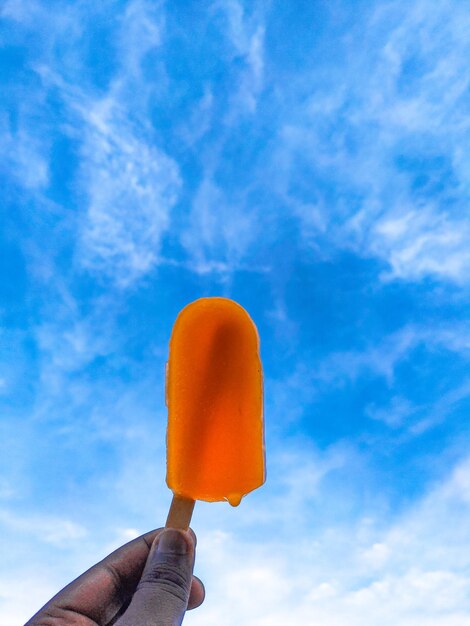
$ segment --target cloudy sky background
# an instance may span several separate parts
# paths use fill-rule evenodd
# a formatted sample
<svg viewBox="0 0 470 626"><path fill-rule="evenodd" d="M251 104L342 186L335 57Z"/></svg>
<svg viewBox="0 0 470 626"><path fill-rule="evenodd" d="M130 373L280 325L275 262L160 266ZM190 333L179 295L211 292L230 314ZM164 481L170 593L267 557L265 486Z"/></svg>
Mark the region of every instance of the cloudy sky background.
<svg viewBox="0 0 470 626"><path fill-rule="evenodd" d="M470 328L468 322L470 295L470 68L470 14L465 0L299 0L295 2L224 0L161 2L157 0L4 0L0 5L0 182L1 194L0 275L0 626L21 624L61 587L123 542L164 523L171 496L165 484L165 439L164 370L171 327L180 308L197 297L220 295L236 299L249 311L260 332L265 378L267 483L234 509L225 503L197 503L192 524L199 538L196 572L207 585L206 603L185 618L191 626L274 626L290 624L333 626L470 626Z"/></svg>

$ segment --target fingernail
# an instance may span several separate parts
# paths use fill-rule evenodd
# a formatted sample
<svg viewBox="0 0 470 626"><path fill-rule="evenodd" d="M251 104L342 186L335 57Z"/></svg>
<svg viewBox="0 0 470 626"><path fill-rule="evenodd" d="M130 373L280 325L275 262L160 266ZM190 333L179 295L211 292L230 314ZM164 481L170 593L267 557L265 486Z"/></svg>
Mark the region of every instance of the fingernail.
<svg viewBox="0 0 470 626"><path fill-rule="evenodd" d="M177 530L173 529L167 529L160 535L157 547L157 552L162 553L180 554L182 555L187 553L189 548L187 540L183 534Z"/></svg>

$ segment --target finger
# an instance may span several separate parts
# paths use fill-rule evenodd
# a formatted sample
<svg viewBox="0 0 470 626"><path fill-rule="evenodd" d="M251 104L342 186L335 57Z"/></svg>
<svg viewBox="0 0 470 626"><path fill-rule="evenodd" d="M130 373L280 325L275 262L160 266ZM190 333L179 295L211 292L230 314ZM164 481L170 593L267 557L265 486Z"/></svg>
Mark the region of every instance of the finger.
<svg viewBox="0 0 470 626"><path fill-rule="evenodd" d="M192 574L195 555L195 543L193 534L187 531L172 529L165 529L154 541L139 584L128 608L117 622L115 626L180 626L187 608L193 579Z"/></svg>
<svg viewBox="0 0 470 626"><path fill-rule="evenodd" d="M200 606L204 602L205 596L205 588L201 580L197 577L193 575L189 598L188 603L188 610L191 610Z"/></svg>
<svg viewBox="0 0 470 626"><path fill-rule="evenodd" d="M68 585L48 602L37 614L31 618L25 626L34 626L41 623L45 615L62 616L65 611L71 611L87 617L98 624L103 625L110 623L129 602L141 577L153 541L164 529L157 529L143 535L119 548ZM195 608L200 597L199 585L195 582L195 591L191 593L189 608ZM196 537L191 529L192 538L196 541Z"/></svg>

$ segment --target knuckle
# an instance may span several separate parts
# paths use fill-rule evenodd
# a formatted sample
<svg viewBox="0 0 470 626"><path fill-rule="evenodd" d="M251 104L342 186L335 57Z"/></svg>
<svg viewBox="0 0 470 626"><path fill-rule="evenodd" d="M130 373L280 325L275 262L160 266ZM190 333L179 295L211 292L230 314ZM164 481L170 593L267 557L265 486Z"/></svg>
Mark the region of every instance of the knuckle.
<svg viewBox="0 0 470 626"><path fill-rule="evenodd" d="M149 568L143 575L138 586L138 590L161 588L185 603L189 595L189 584L186 576L182 573L178 567L169 563L158 563Z"/></svg>
<svg viewBox="0 0 470 626"><path fill-rule="evenodd" d="M53 606L43 610L39 616L28 622L25 626L96 626L96 622L85 616L70 609L64 608L57 606Z"/></svg>

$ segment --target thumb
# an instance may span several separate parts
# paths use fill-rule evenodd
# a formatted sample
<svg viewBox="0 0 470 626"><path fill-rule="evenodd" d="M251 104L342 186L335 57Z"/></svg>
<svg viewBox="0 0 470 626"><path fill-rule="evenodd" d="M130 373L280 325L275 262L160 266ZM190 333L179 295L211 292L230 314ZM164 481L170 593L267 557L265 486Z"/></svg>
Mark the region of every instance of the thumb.
<svg viewBox="0 0 470 626"><path fill-rule="evenodd" d="M193 532L173 529L166 529L155 538L153 543L139 583L129 606L125 612L115 624L115 626L179 626L182 622L187 607L191 585L195 554L195 536Z"/></svg>

